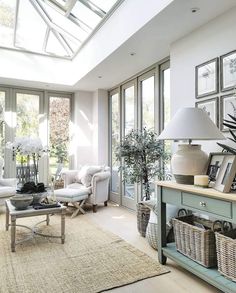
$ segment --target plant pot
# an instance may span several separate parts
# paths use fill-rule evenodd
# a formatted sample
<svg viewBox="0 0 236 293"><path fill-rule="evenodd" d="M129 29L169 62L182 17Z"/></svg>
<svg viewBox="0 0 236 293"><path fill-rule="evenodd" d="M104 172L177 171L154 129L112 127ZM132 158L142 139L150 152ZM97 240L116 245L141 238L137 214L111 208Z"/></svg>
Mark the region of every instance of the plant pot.
<svg viewBox="0 0 236 293"><path fill-rule="evenodd" d="M146 231L150 216L150 209L147 207L141 202L137 204L137 226L138 230L142 237L145 237L146 233Z"/></svg>

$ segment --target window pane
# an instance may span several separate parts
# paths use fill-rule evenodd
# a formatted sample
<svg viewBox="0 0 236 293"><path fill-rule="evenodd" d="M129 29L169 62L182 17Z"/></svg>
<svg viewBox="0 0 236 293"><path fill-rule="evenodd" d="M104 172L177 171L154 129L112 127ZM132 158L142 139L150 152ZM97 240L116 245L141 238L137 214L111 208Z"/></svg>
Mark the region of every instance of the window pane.
<svg viewBox="0 0 236 293"><path fill-rule="evenodd" d="M119 175L118 171L119 165L119 161L116 160L115 151L117 146L118 146L120 138L120 128L119 121L120 123L119 114L119 93L115 94L111 97L112 109L112 179L111 190L114 192L119 192Z"/></svg>
<svg viewBox="0 0 236 293"><path fill-rule="evenodd" d="M59 179L60 172L62 169L68 169L69 167L68 153L69 143L69 134L70 112L70 99L68 98L54 97L50 97L49 104L49 122L50 144L50 170L52 175L55 176L55 180Z"/></svg>
<svg viewBox="0 0 236 293"><path fill-rule="evenodd" d="M109 11L116 1L117 0L92 0L91 2L98 6L101 9L107 13Z"/></svg>
<svg viewBox="0 0 236 293"><path fill-rule="evenodd" d="M16 94L17 112L17 120L16 133L16 137L28 136L33 137L39 137L39 96L31 94L18 93ZM19 183L25 183L24 180L28 181L30 180L34 181L34 169L32 159L32 157L28 167L25 160L27 158L24 158L24 166L22 166L21 156L19 154L16 158L16 176L19 180Z"/></svg>
<svg viewBox="0 0 236 293"><path fill-rule="evenodd" d="M16 1L14 0L8 1L10 0L0 0L0 41L1 45L9 46L13 46L14 24L15 14Z"/></svg>
<svg viewBox="0 0 236 293"><path fill-rule="evenodd" d="M164 128L169 123L170 119L170 70L169 68L165 70L164 69L163 76L164 79L163 86L164 84L163 88L164 106Z"/></svg>
<svg viewBox="0 0 236 293"><path fill-rule="evenodd" d="M33 50L39 52L43 52L43 45L47 26L33 6L31 5L30 1L21 0L19 3L19 9L17 21L16 38L16 46L27 49Z"/></svg>
<svg viewBox="0 0 236 293"><path fill-rule="evenodd" d="M39 97L38 95L26 94L22 93L18 93L16 94L17 104L17 122L16 133L16 137L27 136L38 137L39 135Z"/></svg>
<svg viewBox="0 0 236 293"><path fill-rule="evenodd" d="M141 84L142 105L142 113L143 121L142 123L143 127L150 128L154 129L154 76L142 81Z"/></svg>
<svg viewBox="0 0 236 293"><path fill-rule="evenodd" d="M125 106L124 104L125 110L125 135L129 133L135 127L134 122L135 109L134 98L134 86L132 86L124 90L124 100ZM134 185L126 182L124 183L125 189L125 196L131 199L134 199Z"/></svg>
<svg viewBox="0 0 236 293"><path fill-rule="evenodd" d="M62 56L64 56L68 55L66 51L58 40L52 32L50 31L46 48L46 52Z"/></svg>
<svg viewBox="0 0 236 293"><path fill-rule="evenodd" d="M134 112L135 108L134 101L134 86L132 86L124 90L125 112L125 135L129 133L133 128L134 130Z"/></svg>
<svg viewBox="0 0 236 293"><path fill-rule="evenodd" d="M57 10L52 7L43 1L40 0L43 7L52 20L52 22L58 26L71 35L72 38L73 36L76 38L77 38L82 41L83 40L87 37L87 33L69 19L62 14Z"/></svg>
<svg viewBox="0 0 236 293"><path fill-rule="evenodd" d="M4 118L5 108L5 92L1 91L0 92L0 142L1 148L0 153L0 157L4 158L5 140L5 122Z"/></svg>
<svg viewBox="0 0 236 293"><path fill-rule="evenodd" d="M72 10L72 14L74 15L80 20L85 23L91 28L95 28L95 27L101 20L101 19L98 15L81 3L82 2L77 1L73 9Z"/></svg>
<svg viewBox="0 0 236 293"><path fill-rule="evenodd" d="M170 121L170 68L163 70L163 76L162 74L163 80L163 93L164 111L164 128ZM166 140L165 143L165 148L170 154L171 152L171 141ZM170 163L169 161L166 165L166 172L169 173L170 173Z"/></svg>

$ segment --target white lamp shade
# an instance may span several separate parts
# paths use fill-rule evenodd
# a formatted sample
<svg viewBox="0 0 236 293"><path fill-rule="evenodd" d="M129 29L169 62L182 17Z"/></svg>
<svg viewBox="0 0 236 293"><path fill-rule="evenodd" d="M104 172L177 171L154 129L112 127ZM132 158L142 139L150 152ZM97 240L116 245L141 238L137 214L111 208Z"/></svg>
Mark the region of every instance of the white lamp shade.
<svg viewBox="0 0 236 293"><path fill-rule="evenodd" d="M226 138L222 134L217 127L209 117L205 111L199 108L180 108L169 123L159 136L158 139L162 140L174 140L172 139L181 140L220 140Z"/></svg>

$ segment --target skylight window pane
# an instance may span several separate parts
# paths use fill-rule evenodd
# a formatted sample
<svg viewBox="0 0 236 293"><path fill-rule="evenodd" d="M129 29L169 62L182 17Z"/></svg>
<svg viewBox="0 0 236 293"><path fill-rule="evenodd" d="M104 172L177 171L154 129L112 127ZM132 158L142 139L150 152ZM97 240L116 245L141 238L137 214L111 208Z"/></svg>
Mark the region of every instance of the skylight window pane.
<svg viewBox="0 0 236 293"><path fill-rule="evenodd" d="M60 13L52 7L41 1L42 2L40 2L45 10L48 14L52 20L53 23L60 27L65 31L69 33L73 38L73 36L76 38L81 41L84 41L86 38L88 34L88 33L83 30L77 25L75 24L66 17Z"/></svg>
<svg viewBox="0 0 236 293"><path fill-rule="evenodd" d="M77 1L74 7L71 12L74 15L80 20L87 24L89 27L94 28L95 28L97 24L101 21L101 17L100 17L95 13L84 5L81 2Z"/></svg>
<svg viewBox="0 0 236 293"><path fill-rule="evenodd" d="M35 9L29 1L20 0L19 7L17 26L16 35L16 46L36 51L42 51L47 26Z"/></svg>
<svg viewBox="0 0 236 293"><path fill-rule="evenodd" d="M6 46L13 46L14 26L15 13L16 5L16 0L0 0L0 44Z"/></svg>
<svg viewBox="0 0 236 293"><path fill-rule="evenodd" d="M67 52L66 51L58 40L51 31L50 31L48 40L46 50L49 54L50 53L61 56L68 56Z"/></svg>
<svg viewBox="0 0 236 293"><path fill-rule="evenodd" d="M93 3L101 9L107 13L115 3L116 2L118 1L115 0L91 0L92 4Z"/></svg>
<svg viewBox="0 0 236 293"><path fill-rule="evenodd" d="M73 52L77 52L76 51L81 44L81 43L75 40L75 39L68 36L63 35L64 38L72 50Z"/></svg>

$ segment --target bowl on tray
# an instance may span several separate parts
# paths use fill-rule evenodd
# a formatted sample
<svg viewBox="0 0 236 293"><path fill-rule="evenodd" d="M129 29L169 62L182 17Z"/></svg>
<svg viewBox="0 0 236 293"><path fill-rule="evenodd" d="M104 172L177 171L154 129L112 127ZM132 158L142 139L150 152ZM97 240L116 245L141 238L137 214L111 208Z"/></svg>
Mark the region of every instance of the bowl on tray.
<svg viewBox="0 0 236 293"><path fill-rule="evenodd" d="M33 197L30 195L24 195L20 194L22 195L15 195L10 198L11 205L12 204L15 208L17 210L23 210L27 208L32 202L33 201Z"/></svg>

